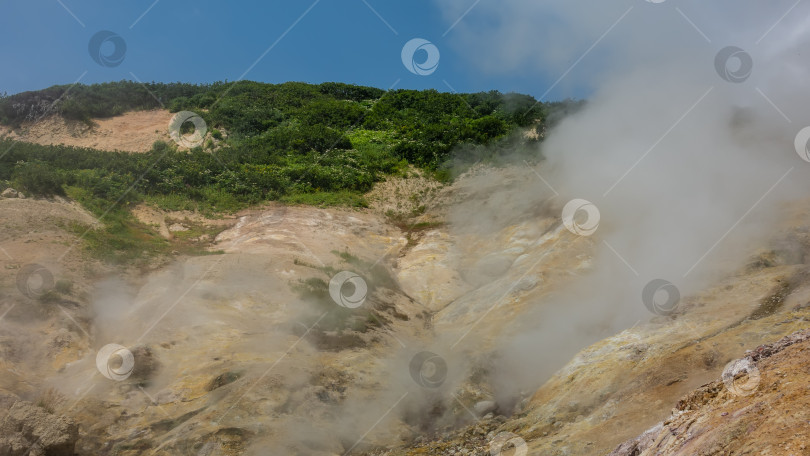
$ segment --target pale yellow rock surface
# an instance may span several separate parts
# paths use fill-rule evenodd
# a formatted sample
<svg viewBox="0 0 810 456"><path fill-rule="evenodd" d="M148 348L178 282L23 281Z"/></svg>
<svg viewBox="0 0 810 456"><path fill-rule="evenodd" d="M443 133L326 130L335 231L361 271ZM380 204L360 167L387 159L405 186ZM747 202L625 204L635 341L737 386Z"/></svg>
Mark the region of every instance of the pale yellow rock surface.
<svg viewBox="0 0 810 456"><path fill-rule="evenodd" d="M509 431L525 440L532 454L567 455L607 454L619 444L668 418L677 399L701 385L718 379L726 363L752 348L808 326L810 291L805 262L808 257L807 204L797 205L797 214L774 239L793 239L789 250L762 245L760 255L722 280L684 299L674 315L646 318L595 342L585 338L570 346L532 346L524 367L544 361L548 371L512 410L500 410L488 419L474 415L474 405L498 395L498 383L485 368L487 359L497 354L503 336L554 308L555 296L590 273L599 239L573 235L559 219L559 202L527 169L476 170L436 193L438 203L425 211L425 219L438 222L419 232L407 232L378 211L292 207L272 204L228 217L208 248L221 254L178 258L169 265L121 275L83 256L80 250L68 252L66 266L57 259L79 238L54 220L94 223L91 217L72 203L0 199L9 217L3 218L3 291L0 387L33 402L51 387L65 399L55 407L80 425L77 454L159 455L342 454L351 448L356 454L449 454L466 449L468 454L484 454L496 433ZM50 265L56 278L71 278L75 288L54 304L22 297L15 286L13 267L35 261ZM328 283L337 271L357 272L369 284L365 303L354 313L329 300ZM121 382L105 378L96 367L96 352L112 342L135 350L137 371ZM438 351L448 362L447 380L436 389L420 387L411 377L409 362L421 350ZM163 214L141 209L142 219L169 235L171 224L206 223L193 215ZM525 201L494 191L500 186L537 196ZM610 324L592 334L611 330Z"/></svg>

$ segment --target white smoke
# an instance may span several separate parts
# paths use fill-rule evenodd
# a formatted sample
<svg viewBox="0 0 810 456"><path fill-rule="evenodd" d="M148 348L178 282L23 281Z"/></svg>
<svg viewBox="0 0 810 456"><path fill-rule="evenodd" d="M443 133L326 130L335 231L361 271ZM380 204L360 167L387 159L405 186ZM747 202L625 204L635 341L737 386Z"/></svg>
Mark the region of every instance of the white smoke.
<svg viewBox="0 0 810 456"><path fill-rule="evenodd" d="M577 282L575 289L542 306L542 318L523 319L524 329L505 343L499 372L507 379L501 386L515 390L537 386L583 346L652 316L641 303L642 288L653 279L669 280L684 297L737 268L752 249L765 245L786 203L805 196L810 165L799 158L793 144L797 132L810 123L810 109L802 88L810 73L810 62L801 54L810 40L810 5L786 1L651 2L547 1L516 0L504 2L480 2L452 31L446 42L482 74L492 77L518 73L535 75L539 82L533 93L544 101L587 94L587 108L560 123L543 142L541 172L558 193L559 208L577 197L594 203L601 213L591 274ZM462 4L442 2L445 18L451 22L467 9ZM507 190L510 198L540 202L549 195ZM730 45L741 49L740 58L716 61L719 52ZM533 363L539 346L554 347L546 358ZM749 75L745 68L747 55L754 65ZM738 75L739 82L730 82L726 72Z"/></svg>
<svg viewBox="0 0 810 456"><path fill-rule="evenodd" d="M808 80L810 65L801 53L810 39L810 5L783 1L652 2L583 0L578 2L515 0L502 2L481 1L450 31L444 44L469 61L470 67L489 77L519 73L539 80L533 94L546 100L588 95L587 108L562 122L542 144L542 172L557 192L559 211L568 200L582 198L595 204L601 213L591 274L541 308L542 318L521 317L523 324L505 343L497 366L499 397L535 387L586 344L651 316L640 302L642 288L654 278L671 281L685 296L738 265L751 246L762 245L779 217L780 204L803 197L810 168L793 150L794 137L810 120L803 83ZM299 415L279 424L272 438L332 455L363 441L393 441L391 422L425 416L440 394L449 404L453 388L463 382L472 362L452 358L446 342L423 348L445 354L452 367L442 388L425 392L405 370L417 344L408 341L409 349L375 363L350 361L391 375L357 375L381 383L361 386L340 406L311 405L309 374L319 370L306 342L295 348L306 352L273 370L274 382L259 382L263 373L290 350L288 334L277 328L276 319L289 318L282 303L301 304L289 295L287 281L266 275L263 260L251 264L225 263L210 272L227 278L208 282L208 259L156 276L137 293L126 294L124 284L114 281L98 290L94 336L98 342L171 344L176 341L207 347L205 365L214 377L232 366L244 367L245 383L235 385L231 400L244 405L240 395L255 381L268 397L277 383L291 391L287 403L300 405ZM545 200L550 194L511 188L491 197L492 209L473 204L469 221L508 220ZM715 67L715 55L728 45L738 46L751 56L754 70L743 83L722 80ZM159 395L161 388L182 377L181 368L192 369L175 348L164 348L164 370L147 392ZM439 2L450 25L470 7L458 2ZM223 349L213 336L241 332L239 341ZM279 449L261 441L261 455ZM220 361L221 351L237 359ZM284 404L260 410L286 410ZM84 370L95 368L89 355ZM187 300L184 293L200 279Z"/></svg>

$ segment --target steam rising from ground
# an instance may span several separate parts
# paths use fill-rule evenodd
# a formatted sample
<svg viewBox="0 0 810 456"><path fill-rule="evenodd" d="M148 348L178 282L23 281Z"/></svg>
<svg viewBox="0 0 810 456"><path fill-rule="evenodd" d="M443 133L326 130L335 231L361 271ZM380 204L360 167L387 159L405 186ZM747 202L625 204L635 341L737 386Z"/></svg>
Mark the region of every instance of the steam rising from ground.
<svg viewBox="0 0 810 456"><path fill-rule="evenodd" d="M787 1L660 2L536 2L530 0L493 3L481 2L450 36L452 46L486 74L530 72L548 81L535 92L558 99L571 94L570 87L594 87L585 109L563 121L541 146L545 159L537 169L553 188L544 192L504 190L516 210L554 195L559 211L567 201L579 197L596 204L602 216L593 239L596 249L591 273L577 280L575 288L538 305L537 315L514 328L504 345L498 373L500 393L507 396L525 388L535 388L583 346L654 316L641 303L642 288L653 279L664 279L676 285L683 297L735 269L754 247L766 246L768 233L777 224L784 204L805 196L809 165L798 158L792 142L799 130L810 122L810 111L803 88L810 75L810 65L802 52L810 41L809 6ZM715 56L727 45L739 46L752 57L753 70L746 81L735 83L723 79L716 68ZM460 15L461 4L445 5L447 19ZM731 58L726 68L735 73L743 62ZM538 361L538 348L546 355Z"/></svg>
<svg viewBox="0 0 810 456"><path fill-rule="evenodd" d="M584 110L560 123L548 136L536 156L545 158L536 168L551 186L536 180L529 187L507 188L486 197L495 202L492 210L478 203L455 210L456 230L469 230L471 224L533 216L536 206L560 214L565 203L579 197L597 205L602 218L594 236L593 266L573 287L537 304L535 313L505 333L493 373L498 398L506 405L520 390L533 390L583 346L652 317L641 301L642 288L654 278L673 282L683 297L739 266L752 247L765 245L769 232L779 220L781 204L804 197L810 164L800 160L792 145L796 133L810 122L804 86L810 75L808 60L800 54L810 40L810 5L800 4L779 20L795 4L791 1L661 2L587 0L580 2L522 0L506 2L480 2L453 30L448 43L486 74L523 72L548 82L538 85L536 96L547 91L555 100L572 94L569 88L586 86L595 89ZM95 339L107 342L171 343L184 338L205 345L218 356L219 333L239 334L242 341L226 348L233 353L233 363L252 384L270 362L262 355L273 351L282 360L289 348L287 334L250 316L278 313L279 319L295 313L279 306L284 302L306 306L290 296L287 280L268 274L264 259L239 265L232 257L217 267L209 257L154 277L136 296L122 296L123 283L102 286L96 300ZM451 347L455 338L443 335L442 340L424 348L442 354L451 368L443 386L429 391L414 383L406 367L419 342L406 340L408 348L392 356L387 352L372 366L386 375L364 377L380 383L362 386L340 406L301 406L299 415L275 428L275 443L255 447L278 450L278 441L300 447L301 442L328 455L351 447L367 430L386 435L389 420L400 419L418 426L439 398L447 399L465 378L473 363ZM715 71L715 55L727 45L738 45L751 55L755 66L750 77L742 83L727 82ZM297 365L281 363L275 371L289 389L304 389L319 360L305 342L293 352ZM156 393L195 368L178 354L164 369L149 392ZM448 20L453 22L470 6L442 1ZM269 414L271 400L261 396L251 417ZM203 280L209 269L221 278L215 287ZM171 313L154 330L149 326L171 307ZM227 363L205 359L210 367L227 368ZM191 296L183 293L199 279ZM317 424L296 422L305 416ZM515 166L531 172L520 160ZM215 416L228 409L220 404ZM241 390L228 400L240 399Z"/></svg>
<svg viewBox="0 0 810 456"><path fill-rule="evenodd" d="M800 5L766 35L792 2L690 4L627 2L536 2L527 0L504 3L481 2L454 31L449 41L485 73L520 71L537 75L550 82L537 88L556 99L571 95L569 88L587 86L595 89L584 110L560 123L536 153L545 158L536 169L551 185L536 181L528 187L505 188L487 196L492 208L475 203L451 210L459 232L506 220L535 216L534 207L560 214L566 202L579 197L597 205L602 218L593 239L594 255L590 271L576 280L576 286L536 304L533 316L522 316L505 334L491 372L497 398L506 412L519 391L532 391L582 347L653 316L641 302L642 289L653 279L668 280L685 296L737 267L753 246L765 245L769 231L779 219L780 204L803 196L801 183L808 169L792 148L795 135L810 118L799 91L808 69L796 53L809 38L801 26L809 7ZM443 335L424 349L443 354L451 368L442 387L428 390L416 384L405 369L419 341L405 341L409 349L381 355L372 365L379 385L355 385L344 403L335 406L301 407L293 418L276 428L272 443L259 441L253 450L305 447L326 454L344 451L360 441L395 441L393 422L399 420L414 426L452 424L453 390L465 380L474 364L463 350L453 351L454 336ZM738 45L752 56L755 70L744 83L723 80L715 67L715 55L727 45ZM461 13L454 4L443 3L449 17L457 18ZM317 417L314 425L299 422L304 415ZM266 344L283 351L283 343L268 340ZM520 160L514 165L532 173ZM189 316L202 324L203 315Z"/></svg>

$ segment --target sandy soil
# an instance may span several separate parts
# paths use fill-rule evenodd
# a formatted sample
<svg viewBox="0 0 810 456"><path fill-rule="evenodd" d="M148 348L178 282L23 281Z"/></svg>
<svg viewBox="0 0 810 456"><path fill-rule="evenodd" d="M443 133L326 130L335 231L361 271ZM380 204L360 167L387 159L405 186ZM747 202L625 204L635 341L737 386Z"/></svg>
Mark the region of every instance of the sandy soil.
<svg viewBox="0 0 810 456"><path fill-rule="evenodd" d="M58 116L54 116L34 124L27 124L12 132L8 127L0 126L0 137L4 136L23 141L46 145L61 144L80 147L87 147L109 151L118 150L132 152L147 152L156 140L169 141L168 125L172 115L168 110L131 111L120 116L104 119L93 119L93 127L83 122L66 120Z"/></svg>
<svg viewBox="0 0 810 456"><path fill-rule="evenodd" d="M808 455L810 451L808 440L810 433L807 387L807 357L810 352L810 331L804 330L746 353L745 363L738 376L732 380L732 376L704 385L683 397L676 405L669 419L645 432L641 437L624 443L608 456L647 455L719 454Z"/></svg>
<svg viewBox="0 0 810 456"><path fill-rule="evenodd" d="M213 227L229 228L204 241L223 254L181 258L167 267L139 275L119 273L84 254L75 226L92 227L96 220L78 205L64 200L0 199L0 387L34 403L52 385L69 399L55 410L74 417L84 429L77 454L102 454L113 447L121 456L179 454L240 455L258 434L268 435L274 449L298 416L326 429L333 404L345 404L348 393L365 406L385 404L350 426L367 430L399 396L387 397L379 359L402 361L393 354L402 347L404 353L433 338L474 327L473 341L463 357L488 350L493 336L501 332L586 265L593 246L559 228L558 213L533 200L516 207L512 195L549 192L527 169L479 169L443 188L417 176L380 183L368 196L373 208L367 211L265 205L212 221L190 212L164 212L141 204L133 212L137 219L156 228L166 238L195 235ZM643 323L586 348L515 408L515 415L482 417L465 428L429 436L404 421L382 424L364 438L371 444L404 445L384 455L485 454L495 434L510 431L525 440L533 454L605 455L621 443L665 419L657 448L664 454L807 454L807 341L761 360L762 383L751 396L732 396L718 381L726 363L750 349L807 327L810 311L808 202L803 202L775 238L792 240L789 253L767 257L684 302L683 313ZM326 270L351 270L364 262L389 268L394 285L371 295L387 324L354 348L324 352L294 331L304 306L293 285L312 279L330 280ZM94 127L53 118L9 134L16 138L42 144L64 144L110 150L147 151L155 140L167 140L168 111L146 111L98 121ZM148 345L163 366L149 384L107 382L96 373L95 352L108 342L132 344L136 340ZM19 289L18 275L30 263L42 264L64 287L50 300L28 296ZM453 409L461 417L484 395L487 384L463 386L480 388ZM332 440L328 431L318 454L342 454L348 445ZM397 214L410 223L434 221L413 237L400 229ZM425 390L405 379L410 396L403 404L416 407ZM510 294L506 311L488 314L492 304ZM691 391L675 415L669 418L672 405ZM86 396L88 374L96 375ZM530 274L538 260L541 272ZM474 326L485 315L488 323Z"/></svg>

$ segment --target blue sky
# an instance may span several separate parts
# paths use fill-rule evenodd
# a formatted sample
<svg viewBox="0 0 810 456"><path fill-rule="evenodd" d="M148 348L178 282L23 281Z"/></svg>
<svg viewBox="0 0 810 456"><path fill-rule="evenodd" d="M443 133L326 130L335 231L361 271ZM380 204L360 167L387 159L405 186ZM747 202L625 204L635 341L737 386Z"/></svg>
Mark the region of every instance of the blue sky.
<svg viewBox="0 0 810 456"><path fill-rule="evenodd" d="M559 75L523 72L484 75L470 60L469 54L460 55L451 44L456 27L475 15L463 15L468 8L478 6L476 0L457 0L459 11L450 11L429 0L390 1L376 0L351 0L251 1L217 2L206 0L145 0L141 1L28 0L4 2L0 10L0 39L4 44L0 50L0 92L14 93L74 82L80 78L83 83L121 80L205 82L244 79L276 83L293 80L309 82L340 81L386 88L435 88L442 91L470 92L495 89L541 95ZM414 75L403 66L400 54L403 47L411 38L422 38L434 43L441 52L437 71L427 76ZM115 67L106 67L95 63L87 49L91 37L104 29L122 36L128 48L123 63ZM580 87L561 86L560 91L548 94L550 99L583 95ZM247 71L265 51L265 56Z"/></svg>

